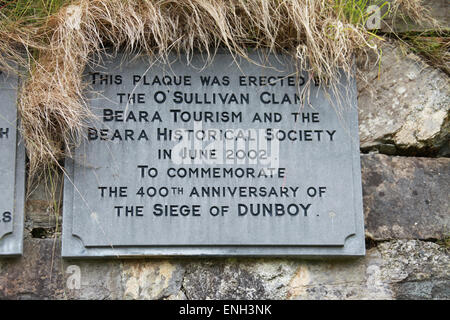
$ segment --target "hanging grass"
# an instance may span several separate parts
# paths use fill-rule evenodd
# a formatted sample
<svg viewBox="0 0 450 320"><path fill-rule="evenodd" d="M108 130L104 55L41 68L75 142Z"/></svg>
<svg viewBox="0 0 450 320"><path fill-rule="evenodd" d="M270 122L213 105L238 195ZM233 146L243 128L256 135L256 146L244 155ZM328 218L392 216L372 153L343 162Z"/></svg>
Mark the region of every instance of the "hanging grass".
<svg viewBox="0 0 450 320"><path fill-rule="evenodd" d="M0 1L0 67L6 69L10 67L9 61L14 60L26 71L19 101L22 131L30 160L30 173L44 164L57 161L67 154L68 146L81 140L86 120L92 116L83 98L86 85L82 80L82 74L87 64L95 64L94 58L107 51L114 53L121 50L131 54L145 54L150 58L166 59L169 53L186 54L189 59L195 50L203 52L210 62L219 47L225 47L233 54L246 57L247 48L263 48L271 52L285 52L295 57L299 70L308 71L323 83L330 84L330 90L337 91L336 86L341 70L348 76L352 75L354 53L363 54L367 49L378 53L377 42L381 38L364 27L370 15L366 9L370 2L366 0L142 0L34 0ZM393 9L402 8L406 13L422 20L427 18L426 14L418 10L419 0L398 0L393 2ZM386 1L374 1L384 7Z"/></svg>

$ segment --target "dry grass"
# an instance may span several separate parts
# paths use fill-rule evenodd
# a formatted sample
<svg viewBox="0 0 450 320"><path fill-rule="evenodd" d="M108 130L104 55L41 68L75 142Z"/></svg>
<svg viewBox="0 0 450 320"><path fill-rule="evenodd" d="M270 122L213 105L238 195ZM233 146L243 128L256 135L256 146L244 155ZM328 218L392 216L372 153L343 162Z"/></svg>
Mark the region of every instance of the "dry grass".
<svg viewBox="0 0 450 320"><path fill-rule="evenodd" d="M450 76L450 32L442 33L434 33L405 34L399 37L401 44L409 50L419 55L432 66L440 69Z"/></svg>
<svg viewBox="0 0 450 320"><path fill-rule="evenodd" d="M435 30L440 28L439 22L435 19L432 16L429 9L423 5L423 1L399 0L393 1L390 15L399 16L405 19L409 18L416 23L422 26L426 24L433 27Z"/></svg>
<svg viewBox="0 0 450 320"><path fill-rule="evenodd" d="M44 19L18 19L2 26L0 33L0 67L6 67L6 60L14 59L29 72L20 95L19 107L22 117L22 128L30 160L30 172L32 173L43 164L56 161L65 155L72 143L77 143L83 135L84 125L91 114L83 98L84 83L81 76L86 65L96 63L91 59L106 51L107 47L114 52L125 50L129 53L145 53L151 58L166 58L169 52L184 53L191 57L195 49L202 52L211 60L218 47L227 47L231 53L246 57L246 47L265 48L270 51L288 52L296 57L299 69L308 71L324 83L335 84L342 69L349 77L352 73L354 51L362 52L367 49L377 51L377 37L364 29L365 15L359 6L362 1L322 0L104 0L79 0L72 1ZM397 0L405 5L408 12L416 13L418 0ZM351 19L347 14L348 9L353 10ZM17 50L25 48L26 55Z"/></svg>

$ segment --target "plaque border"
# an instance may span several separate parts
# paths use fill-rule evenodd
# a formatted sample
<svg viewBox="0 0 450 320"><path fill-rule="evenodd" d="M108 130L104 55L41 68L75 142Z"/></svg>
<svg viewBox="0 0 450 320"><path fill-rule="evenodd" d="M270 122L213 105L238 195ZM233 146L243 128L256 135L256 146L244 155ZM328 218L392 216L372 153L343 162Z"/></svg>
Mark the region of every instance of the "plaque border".
<svg viewBox="0 0 450 320"><path fill-rule="evenodd" d="M73 204L75 188L73 187L74 171L74 159L65 158L65 167L66 173L64 177L62 241L62 258L120 258L125 257L129 258L168 257L284 257L321 258L360 257L365 255L365 241L361 170L359 146L359 136L356 80L353 76L348 83L349 95L348 100L356 110L352 115L348 124L349 132L357 132L351 139L351 153L353 184L353 209L355 221L355 234L348 236L345 240L344 246L309 246L301 245L297 246L285 245L211 245L195 246L191 245L143 246L95 247L85 247L81 239L72 235L73 215Z"/></svg>
<svg viewBox="0 0 450 320"><path fill-rule="evenodd" d="M20 122L17 109L17 92L19 85L18 79L14 77L13 80L15 79L17 84L16 95L15 94L16 100L14 106L16 113L16 146L15 150L16 154L15 161L15 169L14 203L13 208L14 213L13 220L13 231L0 239L0 257L21 256L23 252L24 219L25 189L25 150L22 137L19 130Z"/></svg>

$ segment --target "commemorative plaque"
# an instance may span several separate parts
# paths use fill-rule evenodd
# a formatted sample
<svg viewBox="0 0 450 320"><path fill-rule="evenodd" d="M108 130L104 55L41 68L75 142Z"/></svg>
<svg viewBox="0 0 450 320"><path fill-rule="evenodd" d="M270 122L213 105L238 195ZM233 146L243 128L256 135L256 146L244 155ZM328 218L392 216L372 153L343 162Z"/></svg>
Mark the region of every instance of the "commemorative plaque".
<svg viewBox="0 0 450 320"><path fill-rule="evenodd" d="M74 257L182 255L235 256L359 256L365 254L355 81L343 77L339 85L341 106L335 110L331 102L338 98L330 96L305 73L295 74L295 62L285 55L266 55L259 51L249 53L251 61L220 52L207 66L200 54L176 59L169 63L138 58L128 61L121 56L105 61L101 68L86 71L85 75L92 88L87 95L89 104L96 118L89 123L83 143L73 150L73 159L66 159L67 174L64 187L63 257Z"/></svg>
<svg viewBox="0 0 450 320"><path fill-rule="evenodd" d="M2 160L0 166L0 256L9 256L22 254L24 209L24 204L25 154L24 147L19 138L17 128L17 110L16 106L18 78L12 76L8 76L0 71L0 143L2 154Z"/></svg>

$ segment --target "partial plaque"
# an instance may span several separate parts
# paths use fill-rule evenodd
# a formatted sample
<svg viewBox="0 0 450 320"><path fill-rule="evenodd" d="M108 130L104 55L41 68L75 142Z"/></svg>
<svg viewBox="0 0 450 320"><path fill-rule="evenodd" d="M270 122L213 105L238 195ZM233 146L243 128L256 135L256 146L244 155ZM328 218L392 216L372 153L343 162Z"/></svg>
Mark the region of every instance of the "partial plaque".
<svg viewBox="0 0 450 320"><path fill-rule="evenodd" d="M17 128L18 121L16 104L17 96L17 88L18 84L17 77L5 74L0 71L0 143L2 155L2 160L0 166L0 256L6 256L21 255L22 253L24 219L25 159L25 153L23 145L20 140Z"/></svg>
<svg viewBox="0 0 450 320"><path fill-rule="evenodd" d="M339 85L341 108L335 110L330 102L338 100L332 96L327 99L323 88L316 85L308 74L295 75L295 63L289 56L265 55L260 51L249 53L253 63L222 52L206 67L201 55L194 55L188 65L184 56L168 65L162 62L151 63L143 58L126 61L122 56L106 61L104 67L86 71L87 80L92 86L88 101L97 118L89 124L84 143L75 149L73 159L66 159L67 175L64 188L63 257L182 255L237 256L359 256L365 253L355 81L343 77ZM308 81L312 81L309 91L304 90Z"/></svg>

